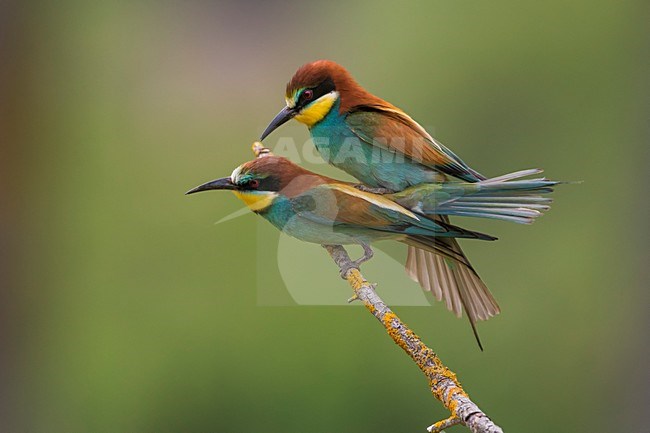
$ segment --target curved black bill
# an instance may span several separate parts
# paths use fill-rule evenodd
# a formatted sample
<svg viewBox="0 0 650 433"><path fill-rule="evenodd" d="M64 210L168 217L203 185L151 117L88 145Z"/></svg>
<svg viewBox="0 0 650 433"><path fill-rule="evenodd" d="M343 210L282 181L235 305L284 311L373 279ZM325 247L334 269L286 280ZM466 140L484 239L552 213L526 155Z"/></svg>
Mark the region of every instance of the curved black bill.
<svg viewBox="0 0 650 433"><path fill-rule="evenodd" d="M297 114L297 111L293 108L286 106L279 112L267 127L262 134L259 141L263 140L272 132L277 128L291 119Z"/></svg>
<svg viewBox="0 0 650 433"><path fill-rule="evenodd" d="M231 181L229 177L218 179L205 183L194 188L185 193L187 195L192 194L198 192L210 190L233 190L237 188Z"/></svg>

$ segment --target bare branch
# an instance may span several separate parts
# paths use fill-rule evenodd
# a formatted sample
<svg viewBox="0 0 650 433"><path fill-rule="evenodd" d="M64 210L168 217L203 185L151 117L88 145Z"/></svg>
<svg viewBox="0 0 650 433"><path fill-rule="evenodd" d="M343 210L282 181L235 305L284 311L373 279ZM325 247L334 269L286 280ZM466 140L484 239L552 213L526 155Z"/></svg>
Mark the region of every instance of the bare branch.
<svg viewBox="0 0 650 433"><path fill-rule="evenodd" d="M365 280L343 247L338 245L334 246L323 245L341 271L347 270L344 276L354 291L354 296L350 299L362 301L366 308L381 322L392 339L410 356L427 378L432 393L451 413L450 417L429 427L429 432L440 432L445 428L459 423L465 425L474 433L503 433L502 429L493 423L489 418L469 397L462 387L455 374L444 365L432 349L426 346L421 340L383 301L376 293L372 284Z"/></svg>

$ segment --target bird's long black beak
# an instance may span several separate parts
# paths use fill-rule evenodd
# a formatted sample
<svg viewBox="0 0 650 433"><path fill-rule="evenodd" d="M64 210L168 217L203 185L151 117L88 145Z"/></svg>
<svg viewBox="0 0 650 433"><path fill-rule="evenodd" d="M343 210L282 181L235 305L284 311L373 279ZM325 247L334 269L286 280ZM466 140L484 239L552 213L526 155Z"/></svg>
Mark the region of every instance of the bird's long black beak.
<svg viewBox="0 0 650 433"><path fill-rule="evenodd" d="M218 179L205 183L194 188L185 193L187 195L203 191L212 190L233 190L237 188L231 181L229 177Z"/></svg>
<svg viewBox="0 0 650 433"><path fill-rule="evenodd" d="M295 108L291 108L286 106L279 112L267 127L262 134L260 138L260 141L267 137L273 131L297 115L297 111Z"/></svg>

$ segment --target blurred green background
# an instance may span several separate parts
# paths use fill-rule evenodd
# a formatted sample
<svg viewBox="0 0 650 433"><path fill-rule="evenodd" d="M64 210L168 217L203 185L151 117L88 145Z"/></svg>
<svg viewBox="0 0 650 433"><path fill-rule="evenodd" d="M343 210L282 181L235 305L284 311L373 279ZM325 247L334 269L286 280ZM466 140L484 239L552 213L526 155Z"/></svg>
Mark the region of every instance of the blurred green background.
<svg viewBox="0 0 650 433"><path fill-rule="evenodd" d="M457 373L475 401L508 432L648 431L643 411L649 404L648 207L645 169L648 165L650 9L647 1L420 1L407 4L375 1L350 2L0 2L0 238L2 371L0 429L12 432L416 432L447 414L432 398L419 371L363 309L341 307L259 306L259 287L282 293L282 280L260 272L277 264L274 228L250 215L214 226L214 222L242 206L231 194L209 194L187 197L182 193L199 183L225 175L251 155L249 146L283 104L284 85L299 65L322 57L343 63L365 87L406 110L471 165L489 176L529 167L544 167L548 177L585 182L558 188L553 209L530 228L491 222L472 224L500 237L498 243L464 243L465 249L500 302L504 313L479 327L487 351L479 352L467 325L440 307L397 307L395 311L423 337ZM316 279L347 295L347 289L327 255L314 245L299 245L318 259ZM283 134L301 144L309 137L305 127L291 122L266 141L272 147ZM367 276L380 283L389 279L376 267ZM342 173L322 165L310 165L320 172L342 177ZM393 279L418 290L401 273Z"/></svg>

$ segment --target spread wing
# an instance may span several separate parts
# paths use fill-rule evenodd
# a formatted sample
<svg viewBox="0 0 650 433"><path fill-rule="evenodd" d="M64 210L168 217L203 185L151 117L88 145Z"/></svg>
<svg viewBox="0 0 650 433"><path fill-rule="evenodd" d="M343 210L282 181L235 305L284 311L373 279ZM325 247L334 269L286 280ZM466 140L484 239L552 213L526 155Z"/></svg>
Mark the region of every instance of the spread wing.
<svg viewBox="0 0 650 433"><path fill-rule="evenodd" d="M426 130L409 116L397 108L374 106L360 106L346 116L346 123L356 136L365 142L374 146L379 146L404 155L413 160L447 174L471 182L475 182L486 178L472 169L451 151L429 135Z"/></svg>

